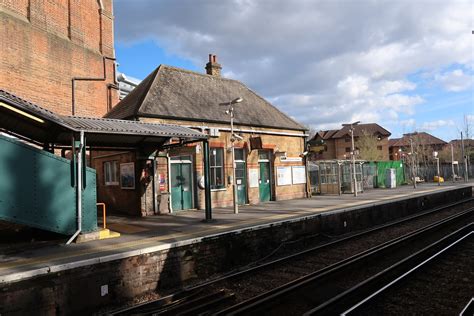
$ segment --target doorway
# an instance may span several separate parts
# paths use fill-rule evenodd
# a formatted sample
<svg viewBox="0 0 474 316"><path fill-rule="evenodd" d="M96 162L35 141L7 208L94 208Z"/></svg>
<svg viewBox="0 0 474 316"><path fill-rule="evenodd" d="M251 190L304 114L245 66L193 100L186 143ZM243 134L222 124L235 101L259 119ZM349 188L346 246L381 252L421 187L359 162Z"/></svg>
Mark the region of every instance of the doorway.
<svg viewBox="0 0 474 316"><path fill-rule="evenodd" d="M171 166L170 170L171 190L171 203L173 211L177 211L189 209L193 208L193 196L192 165L192 161L190 156L182 156L180 157L172 157L170 160Z"/></svg>
<svg viewBox="0 0 474 316"><path fill-rule="evenodd" d="M259 198L260 202L265 202L271 200L271 184L270 161L270 152L261 150L259 152L259 161L258 159L259 167Z"/></svg>
<svg viewBox="0 0 474 316"><path fill-rule="evenodd" d="M247 204L247 183L246 166L245 153L244 149L239 149L234 149L235 161L235 171L237 190L237 201L239 205Z"/></svg>

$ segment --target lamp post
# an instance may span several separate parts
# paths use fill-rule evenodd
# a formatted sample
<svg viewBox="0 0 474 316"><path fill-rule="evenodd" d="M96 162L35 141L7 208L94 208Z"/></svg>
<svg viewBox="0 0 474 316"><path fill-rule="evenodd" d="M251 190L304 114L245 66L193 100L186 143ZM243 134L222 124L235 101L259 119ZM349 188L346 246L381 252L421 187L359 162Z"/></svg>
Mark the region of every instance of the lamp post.
<svg viewBox="0 0 474 316"><path fill-rule="evenodd" d="M415 164L415 156L413 143L413 139L411 138L409 140L410 142L411 154L412 172L413 186L415 190L417 186L416 187Z"/></svg>
<svg viewBox="0 0 474 316"><path fill-rule="evenodd" d="M347 124L342 124L343 127L349 127L351 135L351 153L353 172L353 180L354 196L357 197L357 180L356 176L355 157L354 138L354 127L360 123L360 121L358 121L353 123Z"/></svg>
<svg viewBox="0 0 474 316"><path fill-rule="evenodd" d="M235 154L235 150L234 143L236 138L234 134L234 128L233 124L234 116L234 110L233 105L239 103L243 102L243 98L239 97L229 102L221 104L222 105L228 105L229 107L227 111L226 109L226 113L230 115L231 135L230 142L231 140L231 145L232 167L232 176L233 198L233 202L234 214L238 214L237 188L236 183L236 173Z"/></svg>
<svg viewBox="0 0 474 316"><path fill-rule="evenodd" d="M439 152L435 151L434 150L433 155L437 163L437 178L438 186L440 186L440 177L439 160L438 153Z"/></svg>

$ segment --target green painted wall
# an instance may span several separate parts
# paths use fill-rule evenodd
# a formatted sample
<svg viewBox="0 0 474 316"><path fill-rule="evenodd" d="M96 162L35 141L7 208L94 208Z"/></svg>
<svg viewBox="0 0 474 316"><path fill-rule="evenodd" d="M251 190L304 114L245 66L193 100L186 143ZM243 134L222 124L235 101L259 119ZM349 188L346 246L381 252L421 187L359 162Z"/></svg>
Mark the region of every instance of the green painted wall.
<svg viewBox="0 0 474 316"><path fill-rule="evenodd" d="M16 140L0 135L0 219L30 226L67 235L73 234L76 230L76 189L71 186L71 161L33 147ZM83 193L83 217L82 230L86 232L97 230L96 189L96 173L94 169L87 168L86 175L86 181L87 185Z"/></svg>

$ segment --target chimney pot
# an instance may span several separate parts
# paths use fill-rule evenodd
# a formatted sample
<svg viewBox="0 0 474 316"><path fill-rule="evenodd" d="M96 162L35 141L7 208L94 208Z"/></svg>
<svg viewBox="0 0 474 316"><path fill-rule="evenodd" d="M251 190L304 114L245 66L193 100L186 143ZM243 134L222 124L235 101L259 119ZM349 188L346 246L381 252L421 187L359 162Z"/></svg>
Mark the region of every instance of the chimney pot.
<svg viewBox="0 0 474 316"><path fill-rule="evenodd" d="M209 61L206 65L205 70L206 68L206 73L209 75L220 77L222 67L221 66L218 62L217 64L217 56L213 54L209 54Z"/></svg>

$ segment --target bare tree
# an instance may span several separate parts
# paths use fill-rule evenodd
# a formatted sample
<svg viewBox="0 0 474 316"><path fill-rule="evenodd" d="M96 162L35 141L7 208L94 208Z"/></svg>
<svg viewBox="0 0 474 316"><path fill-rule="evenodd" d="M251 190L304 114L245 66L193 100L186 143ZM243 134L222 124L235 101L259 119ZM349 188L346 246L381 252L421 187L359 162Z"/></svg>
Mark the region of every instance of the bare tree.
<svg viewBox="0 0 474 316"><path fill-rule="evenodd" d="M379 140L376 136L365 131L363 131L361 136L359 136L357 140L355 145L359 150L358 160L359 159L373 161L383 160L383 152L378 149L379 144Z"/></svg>

